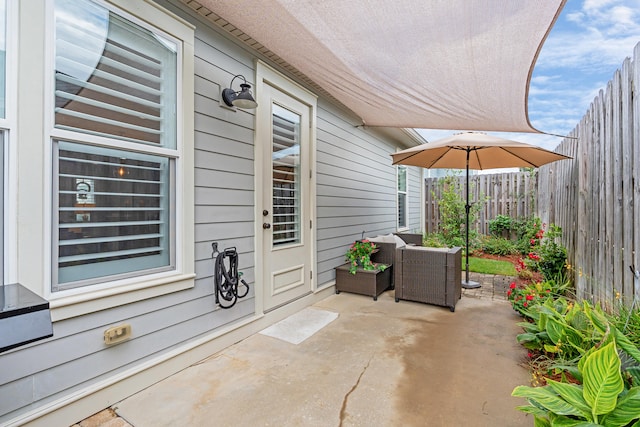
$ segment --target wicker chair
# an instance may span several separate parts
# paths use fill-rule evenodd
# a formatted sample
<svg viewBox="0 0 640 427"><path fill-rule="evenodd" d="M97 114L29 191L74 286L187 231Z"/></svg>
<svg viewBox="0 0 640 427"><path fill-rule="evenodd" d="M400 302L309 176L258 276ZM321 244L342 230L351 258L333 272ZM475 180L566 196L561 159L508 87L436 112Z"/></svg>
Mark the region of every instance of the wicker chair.
<svg viewBox="0 0 640 427"><path fill-rule="evenodd" d="M435 248L411 246L396 249L394 269L395 301L408 300L449 307L451 311L455 311L455 305L461 297L462 266L461 247L449 248Z"/></svg>
<svg viewBox="0 0 640 427"><path fill-rule="evenodd" d="M390 280L391 290L394 286L394 277L393 270L396 260L396 253L397 246L395 242L376 242L375 243L378 249L376 253L372 254L371 259L373 262L386 264L391 266L392 272L391 270ZM393 233L399 237L408 245L422 246L422 234L412 233Z"/></svg>

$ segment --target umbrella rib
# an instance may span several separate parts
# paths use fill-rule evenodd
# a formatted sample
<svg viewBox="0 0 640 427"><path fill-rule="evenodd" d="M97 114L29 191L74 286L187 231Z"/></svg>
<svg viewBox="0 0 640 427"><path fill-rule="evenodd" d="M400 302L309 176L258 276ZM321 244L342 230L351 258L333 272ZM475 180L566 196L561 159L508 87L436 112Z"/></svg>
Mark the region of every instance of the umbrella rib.
<svg viewBox="0 0 640 427"><path fill-rule="evenodd" d="M484 147L474 147L469 150L472 151L473 151L478 165L478 167L481 171L483 168L480 159L477 152Z"/></svg>
<svg viewBox="0 0 640 427"><path fill-rule="evenodd" d="M531 167L538 168L539 166L533 163L519 155L511 151L504 147L499 147L503 150L523 161L530 165Z"/></svg>
<svg viewBox="0 0 640 427"><path fill-rule="evenodd" d="M398 163L401 162L411 158L417 155L422 153L422 151L418 151L414 153L397 161L393 161L392 165L400 164ZM422 166L426 168L431 168L433 164L437 163L446 153L446 151L443 153L436 159L427 166Z"/></svg>
<svg viewBox="0 0 640 427"><path fill-rule="evenodd" d="M471 153L473 151L476 158L477 163L480 167L478 169L482 170L483 169L481 164L480 159L477 154L477 150L478 151L482 149L489 148L489 147L468 146L464 147L452 146L450 146L450 148L460 150Z"/></svg>

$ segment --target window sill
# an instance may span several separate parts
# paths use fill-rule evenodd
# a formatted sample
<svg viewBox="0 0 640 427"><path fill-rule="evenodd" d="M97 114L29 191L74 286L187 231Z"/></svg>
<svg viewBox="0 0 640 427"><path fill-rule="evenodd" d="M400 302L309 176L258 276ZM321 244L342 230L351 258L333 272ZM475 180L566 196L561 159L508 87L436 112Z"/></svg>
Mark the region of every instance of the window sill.
<svg viewBox="0 0 640 427"><path fill-rule="evenodd" d="M59 298L50 300L51 318L53 322L83 315L143 300L195 287L195 274L180 274L121 286L89 293Z"/></svg>

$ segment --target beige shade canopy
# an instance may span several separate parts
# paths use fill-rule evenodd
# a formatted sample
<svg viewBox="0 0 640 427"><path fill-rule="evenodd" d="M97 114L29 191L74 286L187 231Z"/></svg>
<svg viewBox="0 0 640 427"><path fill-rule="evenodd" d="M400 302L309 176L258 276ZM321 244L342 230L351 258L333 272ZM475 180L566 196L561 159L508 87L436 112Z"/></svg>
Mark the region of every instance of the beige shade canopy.
<svg viewBox="0 0 640 427"><path fill-rule="evenodd" d="M467 165L467 153L469 151L468 168L476 170L517 167L538 167L554 161L571 158L533 145L497 137L478 132L463 132L426 144L421 145L397 152L392 154L393 164L401 164L428 168L465 169Z"/></svg>
<svg viewBox="0 0 640 427"><path fill-rule="evenodd" d="M535 132L528 119L527 101L530 78L540 48L566 0L533 1L529 0L289 0L182 0L213 21L211 12L236 28L228 30L243 40L250 37L277 56L276 62L289 64L358 115L365 125L408 128L469 129L491 131ZM237 63L238 70L243 71L244 65Z"/></svg>

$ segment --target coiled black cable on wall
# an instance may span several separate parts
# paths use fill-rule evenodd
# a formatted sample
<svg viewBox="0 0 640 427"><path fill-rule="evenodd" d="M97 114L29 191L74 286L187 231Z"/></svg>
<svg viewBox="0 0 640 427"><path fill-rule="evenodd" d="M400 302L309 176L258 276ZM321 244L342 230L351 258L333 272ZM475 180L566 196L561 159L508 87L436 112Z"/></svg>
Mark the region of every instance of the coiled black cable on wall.
<svg viewBox="0 0 640 427"><path fill-rule="evenodd" d="M239 298L245 297L249 291L249 286L241 277L242 273L238 271L238 267L239 257L235 247L227 248L220 252L218 250L218 243L213 241L212 246L213 250L212 257L214 260L214 286L216 303L223 309L228 309L234 306Z"/></svg>

